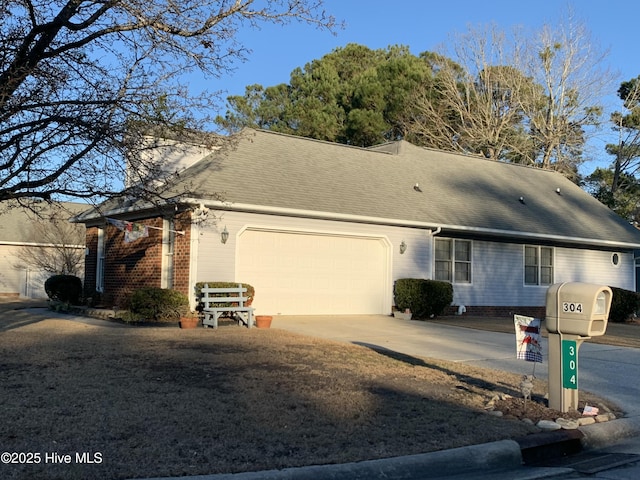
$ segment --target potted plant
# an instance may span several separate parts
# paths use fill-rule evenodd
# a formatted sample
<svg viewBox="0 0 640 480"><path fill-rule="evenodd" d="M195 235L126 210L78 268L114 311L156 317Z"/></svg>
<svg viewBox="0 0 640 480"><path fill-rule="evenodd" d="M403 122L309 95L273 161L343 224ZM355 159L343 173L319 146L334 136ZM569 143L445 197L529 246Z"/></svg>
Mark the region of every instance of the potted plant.
<svg viewBox="0 0 640 480"><path fill-rule="evenodd" d="M270 315L256 315L255 318L255 324L257 328L270 328L272 320L272 316Z"/></svg>
<svg viewBox="0 0 640 480"><path fill-rule="evenodd" d="M199 316L197 312L193 312L188 307L182 310L180 314L179 321L179 325L181 329L193 329L197 327L199 320Z"/></svg>
<svg viewBox="0 0 640 480"><path fill-rule="evenodd" d="M410 309L406 308L404 312L402 312L398 310L394 310L393 313L394 317L399 319L406 320L411 320L412 318L412 314Z"/></svg>

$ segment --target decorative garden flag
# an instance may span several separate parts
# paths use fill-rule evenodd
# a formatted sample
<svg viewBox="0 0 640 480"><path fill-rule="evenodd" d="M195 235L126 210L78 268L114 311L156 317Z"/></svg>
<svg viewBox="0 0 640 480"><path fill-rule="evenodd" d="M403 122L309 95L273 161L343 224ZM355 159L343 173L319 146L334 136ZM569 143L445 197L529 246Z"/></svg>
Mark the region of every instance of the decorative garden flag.
<svg viewBox="0 0 640 480"><path fill-rule="evenodd" d="M148 227L142 224L136 223L128 223L127 227L124 232L124 239L125 243L130 243L141 238L148 237L149 235L148 231Z"/></svg>
<svg viewBox="0 0 640 480"><path fill-rule="evenodd" d="M540 319L518 315L514 315L514 320L516 335L517 358L528 361L542 363L542 350L540 330L541 328L541 323Z"/></svg>
<svg viewBox="0 0 640 480"><path fill-rule="evenodd" d="M148 237L148 227L142 224L129 222L110 218L106 218L108 222L113 225L120 230L124 232L124 243L130 243L141 238Z"/></svg>

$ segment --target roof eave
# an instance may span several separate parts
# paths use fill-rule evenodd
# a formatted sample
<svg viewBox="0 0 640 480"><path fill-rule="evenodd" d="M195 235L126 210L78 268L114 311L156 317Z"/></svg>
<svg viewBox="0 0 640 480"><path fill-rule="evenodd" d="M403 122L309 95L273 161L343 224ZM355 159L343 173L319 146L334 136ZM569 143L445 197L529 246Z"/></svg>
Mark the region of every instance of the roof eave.
<svg viewBox="0 0 640 480"><path fill-rule="evenodd" d="M640 241L635 243L548 234L476 227L399 219L366 216L290 208L215 201L205 199L185 198L180 203L204 205L211 208L222 210L299 217L373 224L415 228L430 230L441 229L446 232L454 232L496 237L518 240L549 242L606 248L613 248L629 250L640 249Z"/></svg>

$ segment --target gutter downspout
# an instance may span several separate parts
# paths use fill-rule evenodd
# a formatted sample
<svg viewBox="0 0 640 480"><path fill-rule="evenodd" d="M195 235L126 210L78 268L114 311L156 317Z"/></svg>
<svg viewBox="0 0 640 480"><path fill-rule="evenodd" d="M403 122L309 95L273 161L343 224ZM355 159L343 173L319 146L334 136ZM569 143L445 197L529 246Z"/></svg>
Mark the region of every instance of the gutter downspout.
<svg viewBox="0 0 640 480"><path fill-rule="evenodd" d="M433 274L435 262L435 241L434 237L440 233L441 233L442 229L441 227L438 227L434 230L428 229L427 234L430 240L430 254L429 269L429 273L426 277L433 279Z"/></svg>

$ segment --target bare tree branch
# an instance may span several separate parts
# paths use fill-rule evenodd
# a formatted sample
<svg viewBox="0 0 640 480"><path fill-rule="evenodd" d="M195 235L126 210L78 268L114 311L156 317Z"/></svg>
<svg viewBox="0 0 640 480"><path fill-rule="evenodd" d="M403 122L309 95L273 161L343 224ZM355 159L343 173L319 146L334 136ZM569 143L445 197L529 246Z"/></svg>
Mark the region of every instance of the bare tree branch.
<svg viewBox="0 0 640 480"><path fill-rule="evenodd" d="M136 147L132 140L153 128L196 131L202 128L217 97L209 93L194 98L179 82L179 76L194 69L214 78L230 71L234 61L243 59L248 52L235 38L240 28L254 28L265 23L285 24L297 20L332 32L336 22L322 10L322 1L306 0L0 0L0 202L31 197L48 199L57 194L72 197L89 197L92 193L102 198L118 194L128 173L127 163L147 147ZM137 187L136 194L153 196L158 183L149 180ZM137 162L147 173L158 171L151 156Z"/></svg>

